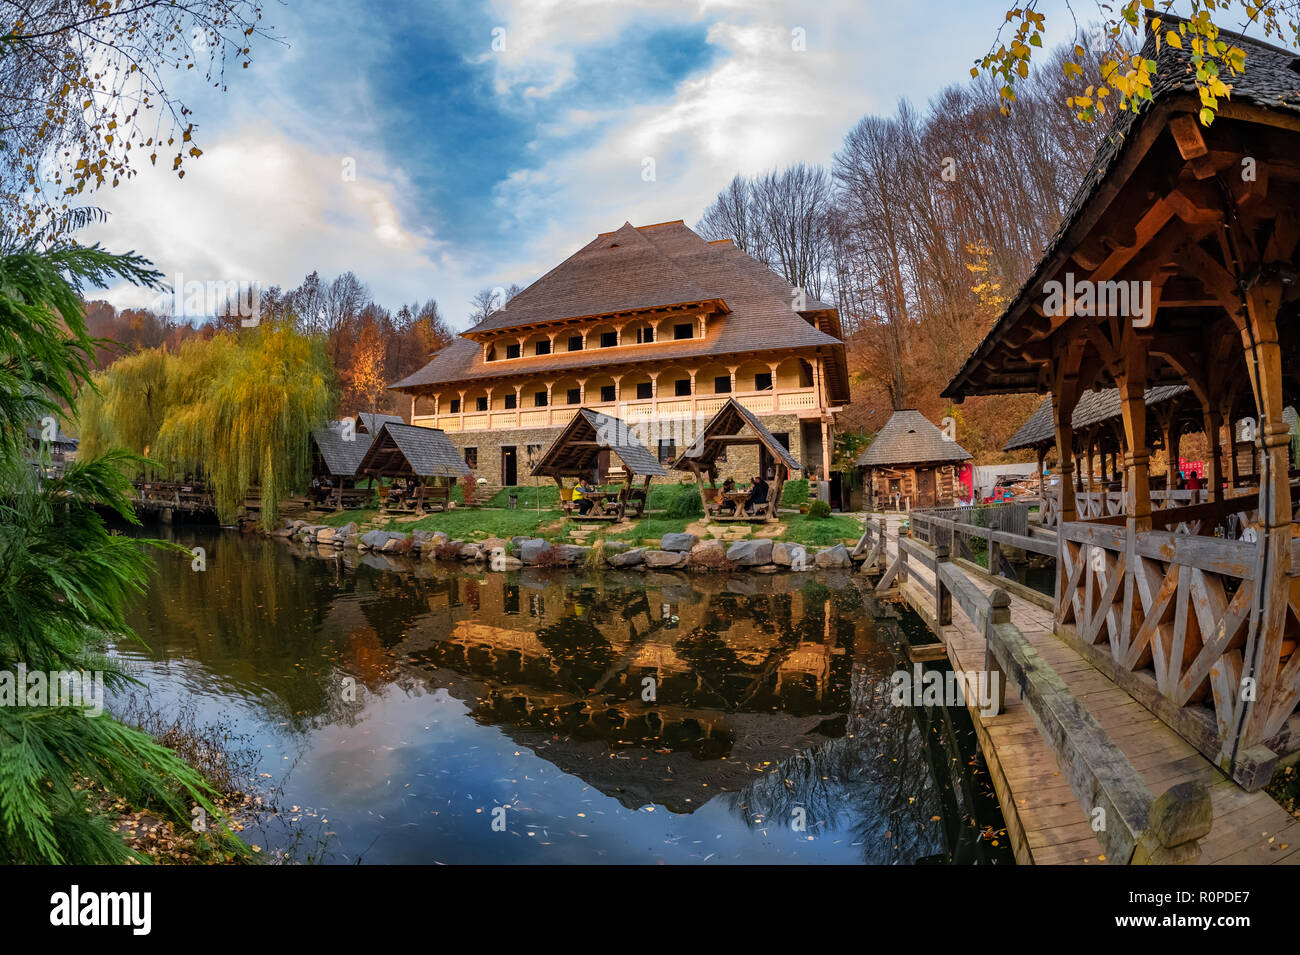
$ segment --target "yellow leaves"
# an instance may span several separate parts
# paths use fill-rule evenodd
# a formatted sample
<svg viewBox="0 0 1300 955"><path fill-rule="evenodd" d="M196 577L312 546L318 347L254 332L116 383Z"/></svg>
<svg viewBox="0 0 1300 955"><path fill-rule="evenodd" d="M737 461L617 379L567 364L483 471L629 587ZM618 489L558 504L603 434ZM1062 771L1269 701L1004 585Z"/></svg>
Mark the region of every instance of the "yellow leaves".
<svg viewBox="0 0 1300 955"><path fill-rule="evenodd" d="M1171 46L1178 49L1182 49L1182 41L1178 34L1172 30L1171 30L1166 33L1165 42Z"/></svg>
<svg viewBox="0 0 1300 955"><path fill-rule="evenodd" d="M1063 72L1066 77L1077 76L1082 76L1083 72L1082 66L1075 62L1067 61L1063 64Z"/></svg>

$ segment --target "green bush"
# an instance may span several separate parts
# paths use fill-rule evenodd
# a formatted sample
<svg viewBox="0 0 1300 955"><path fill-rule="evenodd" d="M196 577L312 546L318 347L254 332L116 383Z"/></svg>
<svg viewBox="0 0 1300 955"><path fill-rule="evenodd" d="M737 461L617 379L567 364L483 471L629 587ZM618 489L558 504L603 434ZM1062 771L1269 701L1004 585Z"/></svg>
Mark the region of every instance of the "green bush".
<svg viewBox="0 0 1300 955"><path fill-rule="evenodd" d="M805 477L787 482L783 487L780 502L782 507L797 508L807 502L809 497L809 481Z"/></svg>
<svg viewBox="0 0 1300 955"><path fill-rule="evenodd" d="M668 518L682 518L693 517L702 515L703 511L698 489L693 485L679 485L672 488L666 488L667 493L662 496L664 502L664 509Z"/></svg>
<svg viewBox="0 0 1300 955"><path fill-rule="evenodd" d="M815 500L809 506L808 514L809 518L822 519L831 517L831 510L830 506L827 502L820 500Z"/></svg>

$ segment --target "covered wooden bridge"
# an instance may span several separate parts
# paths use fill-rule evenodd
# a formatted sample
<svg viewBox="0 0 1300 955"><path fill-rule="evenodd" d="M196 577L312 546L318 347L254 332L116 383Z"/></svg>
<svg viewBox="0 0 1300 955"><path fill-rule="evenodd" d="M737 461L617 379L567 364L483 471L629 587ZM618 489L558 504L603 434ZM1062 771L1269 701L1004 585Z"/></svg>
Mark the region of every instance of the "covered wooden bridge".
<svg viewBox="0 0 1300 955"><path fill-rule="evenodd" d="M613 454L622 462L625 475L623 488L615 493L612 500L602 492L591 496L592 508L583 518L622 520L630 509L638 518L646 508L649 486L653 477L667 477L668 473L650 451L635 437L627 424L622 420L584 407L579 409L559 436L555 439L531 472L534 477L552 477L563 494L565 478L594 480L602 454ZM640 488L633 487L636 479L644 480Z"/></svg>
<svg viewBox="0 0 1300 955"><path fill-rule="evenodd" d="M1052 630L1246 789L1265 786L1282 757L1300 748L1300 656L1295 651L1300 632L1289 428L1282 411L1300 389L1300 339L1296 327L1300 214L1300 92L1295 53L1225 32L1222 39L1246 50L1247 63L1211 127L1201 126L1187 52L1148 41L1145 54L1160 61L1151 104L1138 113L1121 113L1039 266L944 392L950 398L1031 391L1050 393L1059 475L1059 537ZM1149 388L1185 386L1210 440L1206 502L1162 508L1152 506ZM1075 481L1074 411L1090 389L1115 387L1121 411L1122 512L1089 516L1080 512ZM1233 421L1244 406L1257 464L1248 487L1227 479L1223 448L1233 448Z"/></svg>
<svg viewBox="0 0 1300 955"><path fill-rule="evenodd" d="M382 423L357 467L357 474L394 481L411 480L415 485L414 497L403 496L400 501L389 506L395 509L410 509L422 514L427 504L445 508L450 501L450 485L456 478L469 478L472 474L460 454L441 430L389 421Z"/></svg>
<svg viewBox="0 0 1300 955"><path fill-rule="evenodd" d="M765 449L775 463L774 483L769 490L766 508L757 515L756 519L775 522L783 485L790 470L801 470L801 466L782 442L764 427L754 414L734 399L728 399L701 431L694 442L673 462L673 469L690 472L696 479L705 513L716 520L747 520L739 500L734 502L734 515L728 516L725 512L728 503L713 500L706 491L703 478L707 474L710 484L717 488L720 463L729 447L744 445L757 445Z"/></svg>

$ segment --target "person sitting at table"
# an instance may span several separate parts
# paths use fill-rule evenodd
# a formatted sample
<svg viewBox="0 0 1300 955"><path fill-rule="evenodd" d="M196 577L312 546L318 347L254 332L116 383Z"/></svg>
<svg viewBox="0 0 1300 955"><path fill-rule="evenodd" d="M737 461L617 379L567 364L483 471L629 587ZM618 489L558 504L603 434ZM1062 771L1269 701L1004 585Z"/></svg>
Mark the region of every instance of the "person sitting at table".
<svg viewBox="0 0 1300 955"><path fill-rule="evenodd" d="M402 488L398 480L393 480L388 487L387 503L390 508L400 507L403 497Z"/></svg>
<svg viewBox="0 0 1300 955"><path fill-rule="evenodd" d="M324 500L324 494L319 477L313 477L311 484L311 493L315 504L322 504Z"/></svg>
<svg viewBox="0 0 1300 955"><path fill-rule="evenodd" d="M735 492L735 482L733 478L729 476L723 481L718 499L719 507L728 509L730 513L734 515L737 509L737 502L728 496Z"/></svg>
<svg viewBox="0 0 1300 955"><path fill-rule="evenodd" d="M578 510L580 515L587 515L592 508L594 502L586 495L597 491L596 487L584 476L574 491L574 496L578 503Z"/></svg>
<svg viewBox="0 0 1300 955"><path fill-rule="evenodd" d="M749 496L746 500L745 504L747 512L752 516L767 506L768 500L769 488L764 478L760 475L754 477Z"/></svg>

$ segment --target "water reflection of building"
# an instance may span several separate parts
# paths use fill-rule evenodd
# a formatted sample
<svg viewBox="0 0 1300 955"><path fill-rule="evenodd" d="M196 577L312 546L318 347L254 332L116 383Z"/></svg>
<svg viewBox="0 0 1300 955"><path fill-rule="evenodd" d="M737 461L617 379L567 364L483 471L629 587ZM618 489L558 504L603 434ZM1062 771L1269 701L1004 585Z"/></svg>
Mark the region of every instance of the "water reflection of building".
<svg viewBox="0 0 1300 955"><path fill-rule="evenodd" d="M860 621L840 612L825 588L752 594L728 592L725 578L709 578L649 592L640 578L580 578L558 573L476 579L463 575L406 581L421 593L408 602L415 613L401 624L402 640L392 648L397 658L418 661L431 681L465 702L475 720L499 727L514 740L631 807L655 801L677 811L691 812L721 791L736 790L787 755L843 732L855 639L861 639Z"/></svg>

